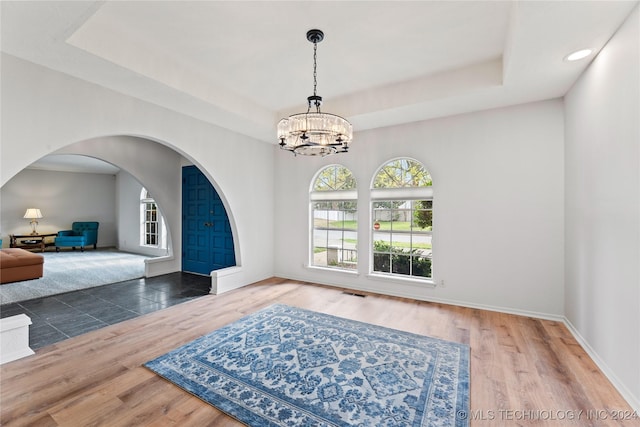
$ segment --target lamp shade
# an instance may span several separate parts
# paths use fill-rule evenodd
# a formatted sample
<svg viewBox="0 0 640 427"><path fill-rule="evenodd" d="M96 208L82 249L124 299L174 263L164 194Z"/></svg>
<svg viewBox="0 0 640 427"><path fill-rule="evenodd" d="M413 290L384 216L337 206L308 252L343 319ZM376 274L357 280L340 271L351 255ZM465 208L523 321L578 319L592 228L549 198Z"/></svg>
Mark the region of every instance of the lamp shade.
<svg viewBox="0 0 640 427"><path fill-rule="evenodd" d="M23 218L32 219L37 219L42 218L42 214L40 210L41 209L33 208L28 208L25 213Z"/></svg>

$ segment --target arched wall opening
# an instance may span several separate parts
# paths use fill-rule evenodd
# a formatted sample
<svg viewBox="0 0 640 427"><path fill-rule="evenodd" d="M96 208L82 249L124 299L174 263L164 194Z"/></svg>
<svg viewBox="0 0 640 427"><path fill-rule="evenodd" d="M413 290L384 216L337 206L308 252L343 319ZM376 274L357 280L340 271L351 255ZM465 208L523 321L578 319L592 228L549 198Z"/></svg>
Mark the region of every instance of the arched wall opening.
<svg viewBox="0 0 640 427"><path fill-rule="evenodd" d="M33 162L51 153L74 149L76 153L107 159L113 150L125 150L121 153L122 163L116 162L126 170L136 170L144 165L164 165L153 156L139 157L139 145L146 143L176 151L205 174L219 193L229 213L231 226L233 230L237 265L233 271L226 271L222 281L218 281L216 289L218 293L230 290L274 276L275 206L275 154L277 148L273 145L215 125L187 114L183 114L140 99L3 53L2 58L2 144L0 148L0 186ZM155 264L150 268L154 275L179 270L179 262L174 259ZM174 197L168 202L158 197L167 219L177 203ZM93 144L88 150L69 143L75 141L88 141L100 138L100 144ZM171 229L174 251L181 242L176 241L176 224L167 224ZM137 137L141 139L140 144L122 145L121 139ZM166 185L172 190L181 183L177 180ZM149 182L145 177L138 176L142 182Z"/></svg>
<svg viewBox="0 0 640 427"><path fill-rule="evenodd" d="M181 196L181 175L183 166L194 165L200 169L218 193L228 214L233 235L237 266L240 262L240 247L237 235L237 230L232 211L222 190L206 169L170 145L151 138L124 135L98 137L73 143L48 154L58 155L62 154L92 157L114 165L122 171L115 178L116 186L121 185L123 180L135 181L149 190L153 195L166 222L168 241L166 252L149 263L146 270L147 277L181 270L181 205L178 201ZM132 235L129 230L129 237L120 235L113 239L103 239L106 245L125 246L129 251L138 238L138 234ZM106 224L105 231L118 234L119 220L114 224ZM11 234L14 224L6 223L1 228L2 235ZM48 197L55 197L55 191L48 190ZM30 203L28 193L24 198L24 203ZM63 225L52 224L53 229ZM118 204L117 200L109 203Z"/></svg>

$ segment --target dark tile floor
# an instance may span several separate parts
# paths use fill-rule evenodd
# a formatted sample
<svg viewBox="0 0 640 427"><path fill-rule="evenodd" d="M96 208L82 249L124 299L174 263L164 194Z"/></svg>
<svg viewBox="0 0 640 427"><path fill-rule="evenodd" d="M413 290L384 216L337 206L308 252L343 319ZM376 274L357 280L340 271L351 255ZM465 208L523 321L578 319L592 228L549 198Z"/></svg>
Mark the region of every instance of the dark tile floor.
<svg viewBox="0 0 640 427"><path fill-rule="evenodd" d="M97 329L114 324L148 313L159 310L208 294L211 283L211 277L178 272L151 278L145 278L128 281L15 303L0 306L0 317L7 317L23 313L31 318L29 343L33 350Z"/></svg>

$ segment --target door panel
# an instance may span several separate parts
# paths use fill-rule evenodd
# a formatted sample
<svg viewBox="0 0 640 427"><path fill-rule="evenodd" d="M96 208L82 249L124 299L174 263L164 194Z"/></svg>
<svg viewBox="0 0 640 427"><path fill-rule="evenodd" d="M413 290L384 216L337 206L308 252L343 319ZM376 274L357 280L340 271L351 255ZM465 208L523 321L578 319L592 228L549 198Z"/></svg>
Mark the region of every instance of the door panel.
<svg viewBox="0 0 640 427"><path fill-rule="evenodd" d="M183 271L199 273L208 275L211 271L235 265L235 256L232 233L227 214L221 199L208 180L197 167L193 166L183 167L183 198L182 202L183 220L183 234L182 267Z"/></svg>

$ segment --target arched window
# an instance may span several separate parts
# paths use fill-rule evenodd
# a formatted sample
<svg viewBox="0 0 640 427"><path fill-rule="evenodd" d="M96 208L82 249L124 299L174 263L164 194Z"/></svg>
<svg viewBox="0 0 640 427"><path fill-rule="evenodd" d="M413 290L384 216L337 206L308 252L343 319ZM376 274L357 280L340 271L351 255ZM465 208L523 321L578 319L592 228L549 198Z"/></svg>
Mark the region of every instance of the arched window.
<svg viewBox="0 0 640 427"><path fill-rule="evenodd" d="M433 230L432 217L433 201L432 180L429 173L419 161L404 158L394 160L384 165L375 176L372 184L371 195L372 208L373 258L372 269L373 273L408 276L419 278L432 278L432 234Z"/></svg>
<svg viewBox="0 0 640 427"><path fill-rule="evenodd" d="M166 234L164 222L162 216L158 210L156 202L145 188L142 187L140 199L140 216L141 220L140 237L140 245L158 248L166 248Z"/></svg>
<svg viewBox="0 0 640 427"><path fill-rule="evenodd" d="M357 269L357 197L356 182L350 170L340 165L330 165L319 171L312 183L310 195L312 230L312 241L310 258L312 266L352 270Z"/></svg>

